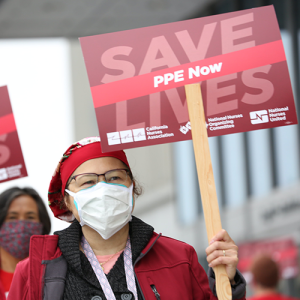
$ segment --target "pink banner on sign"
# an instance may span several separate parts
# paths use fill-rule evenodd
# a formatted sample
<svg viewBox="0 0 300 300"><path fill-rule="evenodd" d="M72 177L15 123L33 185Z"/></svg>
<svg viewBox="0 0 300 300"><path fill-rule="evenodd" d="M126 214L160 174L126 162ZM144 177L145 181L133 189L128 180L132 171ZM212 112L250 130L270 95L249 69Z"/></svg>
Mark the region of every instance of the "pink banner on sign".
<svg viewBox="0 0 300 300"><path fill-rule="evenodd" d="M208 137L274 127L297 124L294 100L281 36L273 6L267 6L258 8L202 18L119 32L80 38L81 45L89 78L103 151L110 151L179 141L191 139L191 130L185 96L184 85L200 82L201 87L208 131Z"/></svg>
<svg viewBox="0 0 300 300"><path fill-rule="evenodd" d="M286 60L282 41L276 41L270 43L206 59L179 66L150 73L106 84L91 87L92 94L95 108L134 98L182 86L188 84L197 83L201 79L206 80L243 71L244 70L256 68L268 64L272 64ZM128 89L130 86L136 88ZM176 79L176 73L178 78Z"/></svg>
<svg viewBox="0 0 300 300"><path fill-rule="evenodd" d="M16 125L15 123L13 114L9 114L9 115L4 116L0 118L0 135L11 132L16 131Z"/></svg>
<svg viewBox="0 0 300 300"><path fill-rule="evenodd" d="M3 86L4 87L0 87L0 100L1 104L0 121L0 183L16 179L27 176L27 172L21 148L14 118L11 105L7 87Z"/></svg>

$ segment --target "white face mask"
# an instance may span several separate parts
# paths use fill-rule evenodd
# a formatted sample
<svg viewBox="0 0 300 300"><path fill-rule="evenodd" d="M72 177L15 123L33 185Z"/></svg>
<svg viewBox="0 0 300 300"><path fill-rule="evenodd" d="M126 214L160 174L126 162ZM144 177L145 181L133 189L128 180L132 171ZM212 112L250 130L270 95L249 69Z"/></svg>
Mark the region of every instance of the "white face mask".
<svg viewBox="0 0 300 300"><path fill-rule="evenodd" d="M98 232L104 239L108 239L126 225L133 218L131 217L133 202L133 198L132 194L133 188L133 183L129 188L125 186L116 184L109 184L104 182L100 182L89 188L80 191L76 193L70 191L66 189L65 191L69 194L74 197L74 203L78 211L81 226L86 225Z"/></svg>

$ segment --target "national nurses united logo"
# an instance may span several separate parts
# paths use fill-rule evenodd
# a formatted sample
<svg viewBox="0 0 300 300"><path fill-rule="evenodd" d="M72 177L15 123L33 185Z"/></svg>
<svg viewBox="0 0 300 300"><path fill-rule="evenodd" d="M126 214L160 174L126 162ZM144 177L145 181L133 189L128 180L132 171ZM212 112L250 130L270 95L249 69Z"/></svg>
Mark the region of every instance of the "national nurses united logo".
<svg viewBox="0 0 300 300"><path fill-rule="evenodd" d="M250 120L252 124L258 124L271 122L286 121L287 119L287 114L289 110L289 106L284 106L286 107L281 107L271 108L267 110L263 110L250 112ZM289 121L287 122L284 123L286 124L290 124L294 122Z"/></svg>
<svg viewBox="0 0 300 300"><path fill-rule="evenodd" d="M269 122L269 118L268 111L266 110L259 110L261 111L256 111L250 112L250 119L252 124L256 124L267 123Z"/></svg>

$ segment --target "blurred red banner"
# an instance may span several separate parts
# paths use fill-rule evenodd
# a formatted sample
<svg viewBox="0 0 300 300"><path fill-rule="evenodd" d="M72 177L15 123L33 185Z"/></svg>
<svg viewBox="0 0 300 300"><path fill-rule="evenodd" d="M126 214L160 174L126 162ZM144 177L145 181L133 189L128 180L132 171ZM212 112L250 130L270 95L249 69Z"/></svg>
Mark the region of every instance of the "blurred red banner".
<svg viewBox="0 0 300 300"><path fill-rule="evenodd" d="M282 278L289 278L296 277L299 271L298 260L298 249L293 239L289 238L285 238L287 239L282 239L266 241L258 241L239 245L239 259L238 268L242 273L247 274L253 258L257 255L262 253L271 255L274 260L279 264Z"/></svg>
<svg viewBox="0 0 300 300"><path fill-rule="evenodd" d="M0 183L8 181L27 176L27 172L16 127L11 105L8 91L7 86L2 86L0 89L0 102L1 106L0 117Z"/></svg>

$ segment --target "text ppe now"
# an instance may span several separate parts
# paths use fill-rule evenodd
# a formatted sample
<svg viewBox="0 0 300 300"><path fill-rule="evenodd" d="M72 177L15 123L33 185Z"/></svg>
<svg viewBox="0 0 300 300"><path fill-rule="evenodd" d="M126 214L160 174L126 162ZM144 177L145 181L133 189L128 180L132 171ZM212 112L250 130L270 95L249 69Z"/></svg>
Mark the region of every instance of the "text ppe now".
<svg viewBox="0 0 300 300"><path fill-rule="evenodd" d="M200 77L200 75L204 75L205 76L211 73L213 73L220 72L222 67L222 62L219 62L221 63L205 66L201 66L203 67L197 66L188 68L188 77L189 79L193 79L195 77ZM156 88L161 84L168 85L170 81L171 82L178 82L183 81L185 80L184 75L184 70L179 70L172 73L166 73L163 75L155 76L154 79L154 87Z"/></svg>

